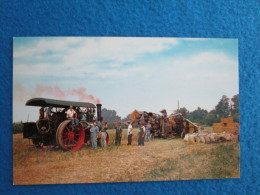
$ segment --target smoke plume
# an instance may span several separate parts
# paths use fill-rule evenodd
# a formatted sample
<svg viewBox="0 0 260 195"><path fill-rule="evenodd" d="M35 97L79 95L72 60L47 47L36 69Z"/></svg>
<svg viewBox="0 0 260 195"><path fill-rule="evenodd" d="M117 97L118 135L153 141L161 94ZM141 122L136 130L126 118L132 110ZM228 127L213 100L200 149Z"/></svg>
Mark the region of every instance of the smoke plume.
<svg viewBox="0 0 260 195"><path fill-rule="evenodd" d="M14 87L14 98L18 101L26 101L25 99L33 98L38 97L45 97L58 99L63 100L69 100L68 97L73 96L78 98L78 101L89 102L96 104L99 104L100 102L99 98L96 98L92 95L87 93L85 88L63 90L58 86L57 86L37 85L35 91L29 95L27 94L29 94L21 84L15 84Z"/></svg>

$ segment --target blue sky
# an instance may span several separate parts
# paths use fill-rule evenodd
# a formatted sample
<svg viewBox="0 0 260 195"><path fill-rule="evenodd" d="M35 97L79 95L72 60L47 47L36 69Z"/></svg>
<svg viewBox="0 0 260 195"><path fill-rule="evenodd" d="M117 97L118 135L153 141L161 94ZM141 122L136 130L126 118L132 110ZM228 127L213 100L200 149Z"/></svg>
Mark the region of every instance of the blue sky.
<svg viewBox="0 0 260 195"><path fill-rule="evenodd" d="M105 108L115 109L120 116L124 117L135 109L157 112L164 108L170 111L177 109L177 103L179 99L181 107L185 107L191 111L199 107L209 110L213 109L223 94L231 97L238 93L238 39L198 39L176 38L143 38L109 37L41 37L29 38L15 37L13 43L13 121L26 121L29 115L29 120L35 120L38 116L38 107L24 107L26 100L33 97L41 97L81 101L89 101L95 103L99 99ZM94 96L94 99L88 98L90 94Z"/></svg>

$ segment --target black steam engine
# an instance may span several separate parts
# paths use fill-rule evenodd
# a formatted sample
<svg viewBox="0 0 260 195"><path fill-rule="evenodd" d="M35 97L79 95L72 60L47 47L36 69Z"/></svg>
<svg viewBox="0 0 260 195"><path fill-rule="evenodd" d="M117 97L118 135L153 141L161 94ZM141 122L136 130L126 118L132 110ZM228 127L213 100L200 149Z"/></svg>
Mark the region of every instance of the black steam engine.
<svg viewBox="0 0 260 195"><path fill-rule="evenodd" d="M26 104L28 106L36 106L40 107L39 114L39 119L35 122L31 122L23 123L23 137L32 140L33 144L37 147L49 146L56 147L60 147L65 150L71 151L75 151L81 148L84 143L89 146L90 142L90 129L93 122L97 121L100 125L102 121L101 112L101 104L93 105L95 104L84 102L79 102L58 100L43 98L34 98L27 101ZM66 116L66 111L70 108L68 107L72 105L77 114L77 118L79 121L79 125L75 127L72 125L71 120L68 120ZM47 109L50 109L50 116L46 118L46 112L44 116L41 113L44 109L45 113ZM94 116L97 108L97 117Z"/></svg>

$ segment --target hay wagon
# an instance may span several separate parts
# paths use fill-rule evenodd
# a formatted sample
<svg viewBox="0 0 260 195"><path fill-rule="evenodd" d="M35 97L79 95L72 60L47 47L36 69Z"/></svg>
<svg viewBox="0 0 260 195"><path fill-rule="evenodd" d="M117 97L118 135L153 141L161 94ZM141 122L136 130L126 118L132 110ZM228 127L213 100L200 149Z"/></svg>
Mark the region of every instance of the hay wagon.
<svg viewBox="0 0 260 195"><path fill-rule="evenodd" d="M34 106L39 107L46 110L47 108L51 109L51 115L48 119L45 117L41 117L35 122L29 122L23 123L23 138L26 138L32 141L33 145L37 147L49 146L54 147L59 147L67 151L75 151L81 148L84 143L89 144L90 140L90 127L94 120L95 120L101 124L102 119L101 116L101 104L94 105L94 104L86 102L67 101L51 99L43 98L34 98L26 101L26 106ZM75 127L71 124L71 120L66 119L66 112L69 108L70 105L72 105L77 114L79 122L79 126ZM95 118L95 114L97 108L97 115L96 119Z"/></svg>

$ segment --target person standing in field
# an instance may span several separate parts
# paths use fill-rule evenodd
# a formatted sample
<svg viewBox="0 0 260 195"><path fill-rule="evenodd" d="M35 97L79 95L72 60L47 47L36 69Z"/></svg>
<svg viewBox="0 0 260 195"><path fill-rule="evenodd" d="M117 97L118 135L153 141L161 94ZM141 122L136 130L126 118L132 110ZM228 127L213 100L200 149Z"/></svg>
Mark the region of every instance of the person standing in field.
<svg viewBox="0 0 260 195"><path fill-rule="evenodd" d="M101 145L102 147L106 147L107 146L106 142L107 132L106 131L108 128L107 122L104 122L102 127L101 130Z"/></svg>
<svg viewBox="0 0 260 195"><path fill-rule="evenodd" d="M138 145L143 146L144 146L145 131L145 127L143 123L141 123L140 128L140 130L138 140Z"/></svg>
<svg viewBox="0 0 260 195"><path fill-rule="evenodd" d="M93 149L97 149L97 135L99 131L99 127L98 127L96 122L94 122L93 125L90 130L91 134L91 141L92 147Z"/></svg>
<svg viewBox="0 0 260 195"><path fill-rule="evenodd" d="M102 126L103 126L101 121L97 121L97 126L99 129L99 131L97 135L97 146L101 146L101 134Z"/></svg>
<svg viewBox="0 0 260 195"><path fill-rule="evenodd" d="M127 132L128 136L128 144L126 145L131 145L132 142L133 128L130 121L128 121L128 128Z"/></svg>
<svg viewBox="0 0 260 195"><path fill-rule="evenodd" d="M145 128L146 130L146 136L144 137L146 137L145 141L148 142L150 141L150 132L151 126L149 120Z"/></svg>
<svg viewBox="0 0 260 195"><path fill-rule="evenodd" d="M74 127L79 125L79 120L77 118L77 114L73 108L72 104L66 112L67 116L67 119L71 120L72 124Z"/></svg>
<svg viewBox="0 0 260 195"><path fill-rule="evenodd" d="M118 122L116 128L115 141L115 145L120 145L121 143L122 131L121 122Z"/></svg>

